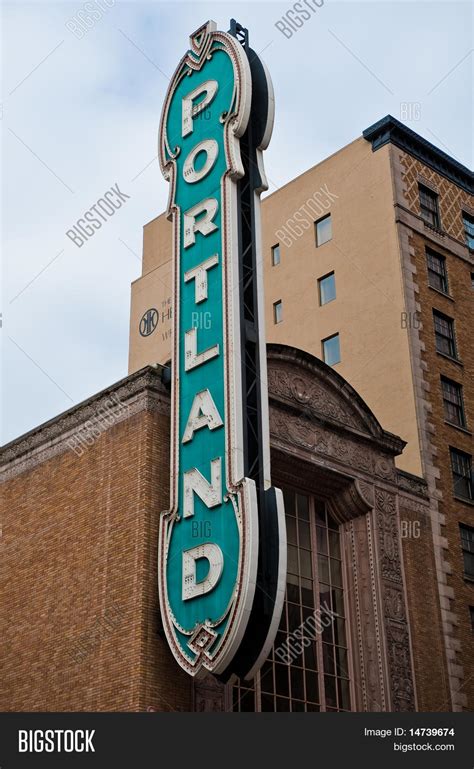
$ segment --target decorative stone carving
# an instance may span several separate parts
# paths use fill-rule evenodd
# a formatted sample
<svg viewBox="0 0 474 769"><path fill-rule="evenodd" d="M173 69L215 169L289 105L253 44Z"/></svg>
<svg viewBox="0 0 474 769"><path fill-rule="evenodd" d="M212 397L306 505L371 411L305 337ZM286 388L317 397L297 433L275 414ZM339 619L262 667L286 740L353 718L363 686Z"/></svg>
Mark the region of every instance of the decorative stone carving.
<svg viewBox="0 0 474 769"><path fill-rule="evenodd" d="M398 543L398 528L396 516L395 499L393 494L377 489L375 494L376 506L376 517L378 525L380 548L381 574L383 578L399 583L401 579L400 557Z"/></svg>
<svg viewBox="0 0 474 769"><path fill-rule="evenodd" d="M309 416L316 413L324 414L347 425L355 426L358 424L352 412L342 404L333 398L314 381L314 377L300 374L296 375L292 372L286 371L281 367L270 367L268 373L269 391L301 406L303 414Z"/></svg>
<svg viewBox="0 0 474 769"><path fill-rule="evenodd" d="M207 675L201 679L194 680L194 698L195 704L193 709L197 712L222 712L225 708L225 686L221 683L212 675Z"/></svg>
<svg viewBox="0 0 474 769"><path fill-rule="evenodd" d="M374 487L370 484L365 481L360 479L356 479L356 485L359 491L360 496L364 499L368 507L368 508L372 508L374 504Z"/></svg>
<svg viewBox="0 0 474 769"><path fill-rule="evenodd" d="M380 578L382 589L382 601L387 651L388 669L393 710L398 711L415 710L414 692L407 613L404 594L397 508L397 498L394 494L378 488L375 492L375 516L377 524L379 547Z"/></svg>
<svg viewBox="0 0 474 769"><path fill-rule="evenodd" d="M311 374L311 365L305 357L303 366L297 367L289 349L272 345L269 358L270 431L273 444L278 447L279 472L293 486L297 477L304 488L321 490L336 520L343 522L346 532L349 584L348 595L352 645L357 662L354 672L357 709L370 711L414 709L415 700L407 613L405 601L397 509L398 489L403 489L403 503L424 505L425 485L422 480L396 470L393 457L403 449L403 443L395 436L383 432L377 422L348 407L343 388L330 389L328 380L333 374L319 362ZM374 479L381 484L374 486Z"/></svg>
<svg viewBox="0 0 474 769"><path fill-rule="evenodd" d="M356 633L355 644L358 651L358 664L355 673L356 709L373 712L386 710L386 701L384 687L383 664L377 598L374 579L375 575L373 550L371 546L370 525L369 515L352 520L349 525L351 556L351 565L352 587L349 591L348 599L354 615L353 634Z"/></svg>
<svg viewBox="0 0 474 769"><path fill-rule="evenodd" d="M422 479L399 470L397 472L397 483L399 488L414 494L428 498L428 488L426 482Z"/></svg>
<svg viewBox="0 0 474 769"><path fill-rule="evenodd" d="M3 448L0 454L0 480L7 480L60 453L71 450L69 443L74 441L75 435L89 432L92 436L101 434L114 425L132 417L136 413L144 410L157 412L168 416L170 412L170 397L161 381L161 367L155 370L151 367L147 367L110 388L101 392L70 410L12 442Z"/></svg>

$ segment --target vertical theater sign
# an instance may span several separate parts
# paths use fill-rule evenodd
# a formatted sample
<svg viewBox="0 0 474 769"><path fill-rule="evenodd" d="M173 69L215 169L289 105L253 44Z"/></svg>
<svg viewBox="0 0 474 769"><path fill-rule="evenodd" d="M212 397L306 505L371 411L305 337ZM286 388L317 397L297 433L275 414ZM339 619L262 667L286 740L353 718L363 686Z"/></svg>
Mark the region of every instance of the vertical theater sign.
<svg viewBox="0 0 474 769"><path fill-rule="evenodd" d="M273 643L283 604L286 574L286 541L282 493L270 485L268 410L259 209L261 191L267 188L261 158L272 133L274 100L271 81L261 59L249 48L247 32L232 20L231 33L217 31L215 22L208 22L190 37L190 48L177 67L166 96L160 125L159 152L162 173L170 183L168 214L173 224L173 292L174 314L172 368L171 467L170 509L160 517L159 554L159 596L163 625L171 649L178 663L193 676L208 670L226 680L235 674L249 679L258 671Z"/></svg>

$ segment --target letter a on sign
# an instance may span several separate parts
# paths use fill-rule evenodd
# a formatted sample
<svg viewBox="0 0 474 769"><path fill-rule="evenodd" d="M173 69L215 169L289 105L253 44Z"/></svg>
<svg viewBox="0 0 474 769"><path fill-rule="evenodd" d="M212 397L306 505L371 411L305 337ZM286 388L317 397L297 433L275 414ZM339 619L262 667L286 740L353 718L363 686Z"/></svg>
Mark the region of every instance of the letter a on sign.
<svg viewBox="0 0 474 769"><path fill-rule="evenodd" d="M283 538L281 493L269 485L268 397L260 382L265 382L263 322L255 329L259 336L259 358L252 369L258 380L253 389L242 366L244 339L241 332L243 297L240 263L242 251L239 180L247 175L239 141L248 133L251 116L253 72L250 54L233 34L217 31L214 22L208 22L190 37L190 49L178 65L167 92L160 125L159 154L162 173L170 183L168 213L173 225L173 314L171 468L170 510L161 513L159 535L159 597L163 626L171 649L180 666L193 676L204 668L226 679L233 673L254 675L272 645L284 596L286 547ZM259 153L268 144L273 120L273 99L270 81L263 76L263 95L256 100L265 107L254 122L264 130L256 145ZM250 205L257 205L264 184L246 185L252 197ZM251 449L261 441L257 459L249 458L248 435L257 436ZM258 393L258 408L247 408L247 392ZM262 555L262 543L268 539L276 556ZM253 427L245 423L248 414L258 415L258 425ZM269 586L260 575L273 572L275 577ZM272 492L274 514L269 510L267 492ZM256 595L264 596L266 608L260 610L258 601ZM263 174L263 165L259 156L255 163ZM255 307L255 319L262 309Z"/></svg>

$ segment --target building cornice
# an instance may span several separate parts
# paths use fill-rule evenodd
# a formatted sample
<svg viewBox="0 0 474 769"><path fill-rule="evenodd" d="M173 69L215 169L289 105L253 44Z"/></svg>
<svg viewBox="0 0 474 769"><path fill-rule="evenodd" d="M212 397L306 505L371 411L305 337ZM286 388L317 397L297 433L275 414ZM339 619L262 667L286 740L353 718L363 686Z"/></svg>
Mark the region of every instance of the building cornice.
<svg viewBox="0 0 474 769"><path fill-rule="evenodd" d="M372 151L376 151L386 144L391 143L414 157L470 194L474 194L474 177L473 172L412 130L389 114L362 132L363 137L372 144Z"/></svg>
<svg viewBox="0 0 474 769"><path fill-rule="evenodd" d="M56 448L68 437L74 436L85 425L90 424L93 431L99 415L104 412L100 422L100 429L122 420L125 416L130 415L131 404L142 394L146 392L162 402L162 411L169 411L169 391L165 384L167 370L159 364L155 366L147 366L126 377L37 427L13 440L0 449L0 473L18 462L22 457L36 455L45 447Z"/></svg>

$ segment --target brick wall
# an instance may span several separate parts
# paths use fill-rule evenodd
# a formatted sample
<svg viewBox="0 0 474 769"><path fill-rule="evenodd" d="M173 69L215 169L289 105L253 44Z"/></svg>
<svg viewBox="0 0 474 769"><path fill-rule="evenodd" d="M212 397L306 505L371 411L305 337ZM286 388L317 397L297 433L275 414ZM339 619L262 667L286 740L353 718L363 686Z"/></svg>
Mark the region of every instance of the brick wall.
<svg viewBox="0 0 474 769"><path fill-rule="evenodd" d="M402 497L400 501L400 517L407 599L417 696L417 710L423 712L446 711L452 709L443 635L441 631L441 621L436 569L433 548L431 521L425 506Z"/></svg>
<svg viewBox="0 0 474 769"><path fill-rule="evenodd" d="M158 637L157 568L157 526L159 512L168 505L169 463L169 418L166 412L167 394L151 399L137 376L122 397L128 399L127 414L98 434L92 445L74 453L62 439L71 426L56 422L49 430L57 433L42 446L41 432L29 441L38 443L19 458L29 466L6 481L3 488L2 585L2 614L0 711L123 711L190 709L191 680L179 671L164 640ZM97 403L75 410L76 430L80 428ZM148 374L155 391L160 384L156 374ZM8 454L22 452L21 440ZM33 457L42 451L52 454L49 458Z"/></svg>
<svg viewBox="0 0 474 769"><path fill-rule="evenodd" d="M426 417L433 453L433 463L437 470L436 488L439 498L439 510L441 517L441 544L447 583L441 596L442 615L448 642L448 655L450 671L455 680L456 698L462 708L474 709L474 638L470 623L469 606L474 606L474 584L463 579L463 564L459 531L460 521L474 527L474 505L454 499L450 460L449 445L472 454L472 434L445 423L440 381L441 374L463 385L468 430L474 429L474 348L472 340L472 320L474 316L474 293L471 287L471 273L473 266L440 244L436 244L415 231L410 239L416 274L421 323L419 334L422 345L421 357L423 362L428 412ZM454 362L436 352L432 313L433 307L454 319L460 363ZM430 288L428 284L425 249L426 244L446 257L450 298Z"/></svg>

